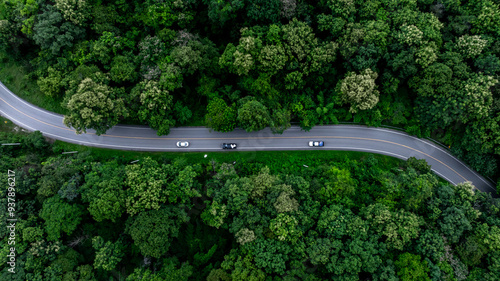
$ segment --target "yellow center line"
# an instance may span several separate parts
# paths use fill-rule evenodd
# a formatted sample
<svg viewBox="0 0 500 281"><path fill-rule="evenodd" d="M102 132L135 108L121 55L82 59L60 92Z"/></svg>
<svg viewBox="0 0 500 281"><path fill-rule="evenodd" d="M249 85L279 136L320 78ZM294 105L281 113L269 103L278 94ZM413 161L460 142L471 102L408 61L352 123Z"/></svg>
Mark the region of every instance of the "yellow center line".
<svg viewBox="0 0 500 281"><path fill-rule="evenodd" d="M318 136L292 137L274 136L272 137L241 137L213 138L182 138L188 140L238 140L261 139L303 139L322 138L333 139L331 138L344 139L351 139L372 141L388 143L406 148L422 154L440 163L449 169L454 172L466 181L468 181L465 177L441 161L432 156L417 149L401 144L390 141L378 139L357 137L329 136ZM127 139L133 139L156 140L174 140L179 138L159 137L144 137L122 136L103 134L102 137L107 137ZM49 126L64 130L73 132L76 134L75 130L47 123L38 119L28 115L9 104L5 100L0 97L1 100L15 110L27 117ZM85 133L88 135L97 135L94 133Z"/></svg>

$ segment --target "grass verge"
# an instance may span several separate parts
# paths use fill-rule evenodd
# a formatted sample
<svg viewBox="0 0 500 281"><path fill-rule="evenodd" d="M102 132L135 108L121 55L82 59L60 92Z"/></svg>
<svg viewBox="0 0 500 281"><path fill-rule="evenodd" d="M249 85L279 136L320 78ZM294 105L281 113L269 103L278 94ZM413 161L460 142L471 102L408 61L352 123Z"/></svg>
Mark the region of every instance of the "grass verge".
<svg viewBox="0 0 500 281"><path fill-rule="evenodd" d="M13 132L16 125L11 121L10 120L0 116L0 132Z"/></svg>
<svg viewBox="0 0 500 281"><path fill-rule="evenodd" d="M140 159L147 156L159 161L172 161L176 159L180 159L190 164L209 164L212 160L218 163L229 163L236 162L236 165L252 164L256 168L267 165L273 173L289 171L295 171L306 168L304 165L311 167L317 166L333 162L344 162L346 159L362 161L372 153L349 151L319 150L283 151L256 151L186 152L149 152L127 151L90 147L73 144L60 141L55 141L54 146L54 150L58 152L64 152L74 151L83 152L89 152L98 160L102 160L117 159L122 161L129 162ZM403 161L399 159L383 155L372 154L378 161L378 165L385 170L400 165Z"/></svg>
<svg viewBox="0 0 500 281"><path fill-rule="evenodd" d="M43 94L34 80L29 78L27 67L26 68L27 63L16 61L4 52L0 51L0 81L11 91L19 97L37 106L56 113L65 114L66 110L61 106L62 98L57 99L49 97Z"/></svg>

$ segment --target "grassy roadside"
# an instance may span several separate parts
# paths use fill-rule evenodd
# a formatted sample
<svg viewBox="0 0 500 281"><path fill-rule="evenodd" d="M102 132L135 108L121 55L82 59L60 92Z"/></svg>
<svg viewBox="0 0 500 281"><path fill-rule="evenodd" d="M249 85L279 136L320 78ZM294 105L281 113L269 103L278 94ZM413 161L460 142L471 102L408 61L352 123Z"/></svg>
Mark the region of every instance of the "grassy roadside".
<svg viewBox="0 0 500 281"><path fill-rule="evenodd" d="M346 159L362 161L371 154L377 159L380 167L384 169L389 169L402 163L403 161L399 159L387 156L362 152L348 151L319 150L299 151L246 151L216 152L149 152L127 151L90 147L73 144L60 141L55 141L54 146L54 150L58 152L78 151L80 153L89 152L98 160L118 159L122 161L129 162L148 156L156 160L172 160L179 159L190 164L207 164L213 161L220 163L231 163L236 161L236 165L245 163L254 166L262 166L267 165L272 172L294 171L305 168L303 164L311 167L326 164L330 162L342 162Z"/></svg>
<svg viewBox="0 0 500 281"><path fill-rule="evenodd" d="M0 132L13 132L13 131L16 126L13 122L8 119L5 118L0 116Z"/></svg>
<svg viewBox="0 0 500 281"><path fill-rule="evenodd" d="M65 110L61 105L62 99L54 99L43 94L34 80L30 79L28 75L29 71L27 68L27 63L20 62L15 60L0 50L0 81L15 94L19 97L35 105L50 111L65 115Z"/></svg>

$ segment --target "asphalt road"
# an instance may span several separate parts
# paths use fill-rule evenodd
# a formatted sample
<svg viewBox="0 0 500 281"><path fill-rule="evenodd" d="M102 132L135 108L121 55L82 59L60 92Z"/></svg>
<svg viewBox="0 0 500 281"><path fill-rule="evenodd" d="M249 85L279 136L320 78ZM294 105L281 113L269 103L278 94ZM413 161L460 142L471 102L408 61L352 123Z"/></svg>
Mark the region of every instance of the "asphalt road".
<svg viewBox="0 0 500 281"><path fill-rule="evenodd" d="M90 146L126 150L153 151L222 151L220 145L224 142L233 142L238 144L238 150L252 151L267 150L345 150L369 152L387 155L403 159L414 157L426 160L431 166L434 172L452 184L456 184L466 181L471 181L479 190L496 194L495 185L482 177L444 149L429 141L410 136L402 132L388 129L351 125L316 126L308 132L304 132L298 127L293 126L281 135L275 135L268 129L257 132L248 133L243 130L239 129L229 133L211 132L205 127L189 127L173 128L168 136L157 136L155 131L145 126L118 125L109 130L105 135L97 136L92 129L86 134L77 135L74 130L65 126L62 121L64 116L44 110L30 104L16 96L0 82L0 114L9 119L19 126L32 131L38 130L48 137L72 143ZM325 146L320 148L310 148L307 143L311 140L321 140L325 142ZM180 140L190 141L189 148L177 148L175 144Z"/></svg>

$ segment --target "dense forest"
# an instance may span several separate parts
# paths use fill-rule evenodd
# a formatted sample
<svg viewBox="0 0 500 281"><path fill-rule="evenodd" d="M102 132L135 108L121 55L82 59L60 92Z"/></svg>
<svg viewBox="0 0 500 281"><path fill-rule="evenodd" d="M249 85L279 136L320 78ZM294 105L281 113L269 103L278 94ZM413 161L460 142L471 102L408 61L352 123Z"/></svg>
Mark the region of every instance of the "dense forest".
<svg viewBox="0 0 500 281"><path fill-rule="evenodd" d="M204 125L218 131L231 131L237 126L252 132L268 126L277 134L296 122L306 131L316 125L355 122L375 126L382 124L397 126L418 137L433 137L451 147L452 152L485 176L497 178L500 149L500 88L498 78L500 67L500 2L493 0L460 1L456 0L237 0L149 0L145 1L59 0L1 0L0 5L0 44L9 57L26 60L30 79L34 80L43 94L63 104L66 124L82 132L91 127L101 133L118 123L147 124L161 135L168 134L170 127L189 124Z"/></svg>
<svg viewBox="0 0 500 281"><path fill-rule="evenodd" d="M397 160L389 168L370 153L360 158L310 163L306 169L301 162L286 166L282 160L274 164L256 159L235 163L209 162L202 164L181 158L143 157L132 163L117 152L116 156L103 158L94 153L62 154L60 145L47 143L40 132L23 135L2 132L0 142L21 143L21 146L0 146L0 196L0 220L16 219L14 227L1 227L0 232L0 246L1 280L36 280L45 281L96 280L159 281L206 280L210 281L241 280L457 280L500 280L500 199L491 198L491 194L475 191L469 182L453 186L434 175L425 161L412 158L406 161Z"/></svg>

